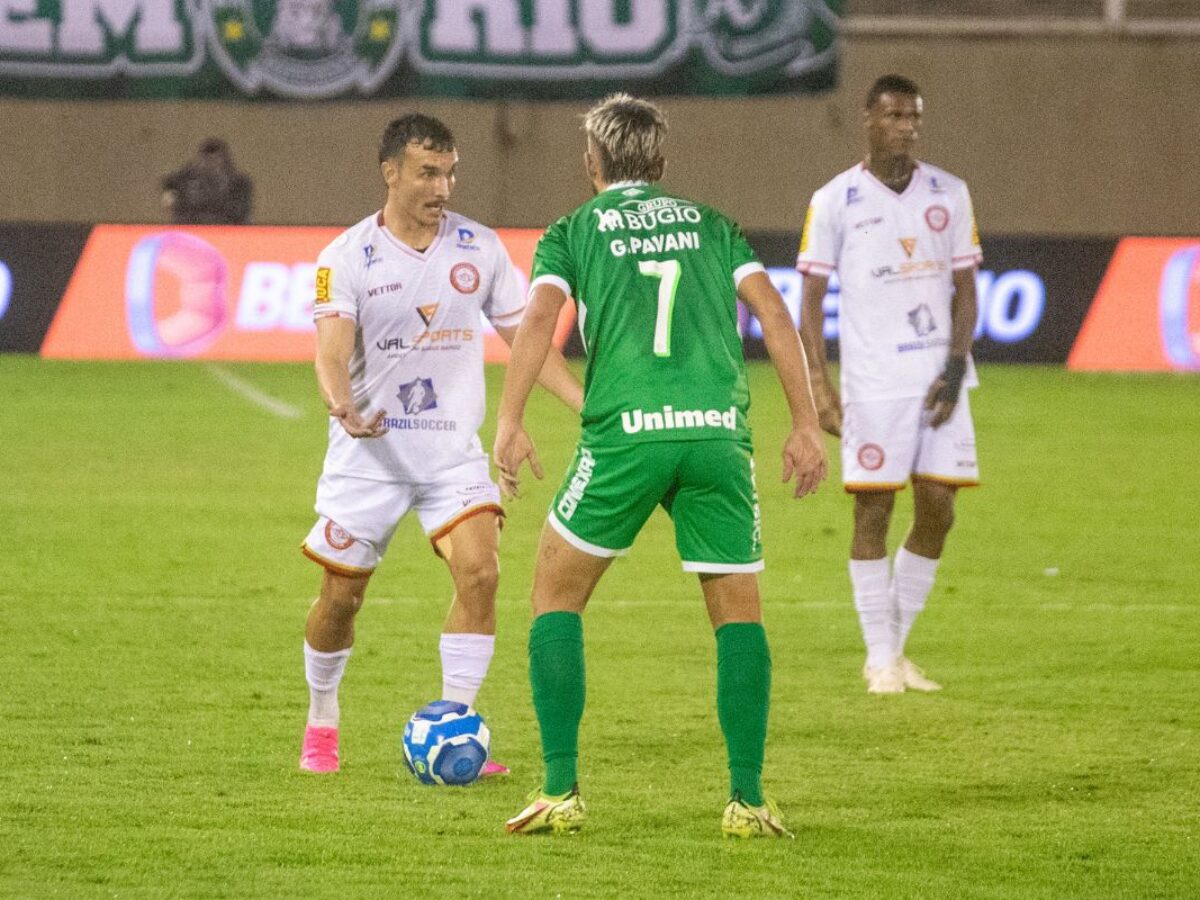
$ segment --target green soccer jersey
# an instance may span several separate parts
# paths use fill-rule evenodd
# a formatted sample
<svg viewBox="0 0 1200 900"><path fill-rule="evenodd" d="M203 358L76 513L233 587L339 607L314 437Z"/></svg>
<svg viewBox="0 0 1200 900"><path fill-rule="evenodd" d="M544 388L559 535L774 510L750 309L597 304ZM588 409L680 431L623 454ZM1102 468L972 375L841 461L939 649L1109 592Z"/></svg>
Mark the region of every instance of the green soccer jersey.
<svg viewBox="0 0 1200 900"><path fill-rule="evenodd" d="M764 270L736 224L714 209L664 192L656 184L626 183L612 186L569 215L555 222L541 238L534 257L533 283L552 282L574 298L587 357L581 439L585 445L626 444L645 441L722 439L749 442L749 394L736 311L736 283L748 274Z"/></svg>

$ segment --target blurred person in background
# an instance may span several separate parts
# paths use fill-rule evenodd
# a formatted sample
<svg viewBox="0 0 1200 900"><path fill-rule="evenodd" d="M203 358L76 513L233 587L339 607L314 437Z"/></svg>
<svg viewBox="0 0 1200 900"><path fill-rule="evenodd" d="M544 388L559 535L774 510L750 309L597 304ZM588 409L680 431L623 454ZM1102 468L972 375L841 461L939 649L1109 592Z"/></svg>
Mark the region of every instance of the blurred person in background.
<svg viewBox="0 0 1200 900"><path fill-rule="evenodd" d="M863 673L870 694L940 690L905 654L907 637L930 592L954 514L957 488L978 484L979 473L967 389L978 385L970 355L977 315L976 271L982 257L967 185L960 179L914 157L924 106L917 85L901 75L879 77L868 93L862 114L868 147L866 160L837 176L814 194L803 228L797 267L804 276L800 332L812 371L813 390L823 429L841 438L843 483L856 502L849 571L867 655ZM823 302L834 270L840 277L839 339L841 394L831 383L825 351ZM896 494L912 479L915 522L890 565L886 542Z"/></svg>
<svg viewBox="0 0 1200 900"><path fill-rule="evenodd" d="M208 138L201 144L194 158L180 169L164 178L162 182L162 205L169 211L173 224L230 225L248 224L251 215L253 188L251 179L235 167L228 144L220 138Z"/></svg>

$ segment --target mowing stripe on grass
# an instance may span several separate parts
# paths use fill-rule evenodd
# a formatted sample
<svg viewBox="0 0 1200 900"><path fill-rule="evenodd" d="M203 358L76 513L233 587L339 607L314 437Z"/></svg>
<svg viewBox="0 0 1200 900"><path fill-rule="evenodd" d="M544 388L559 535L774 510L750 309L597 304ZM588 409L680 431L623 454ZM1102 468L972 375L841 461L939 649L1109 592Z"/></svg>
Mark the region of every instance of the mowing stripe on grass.
<svg viewBox="0 0 1200 900"><path fill-rule="evenodd" d="M278 417L288 419L299 419L303 414L302 409L273 397L267 394L223 367L213 364L205 367L215 378L241 397Z"/></svg>

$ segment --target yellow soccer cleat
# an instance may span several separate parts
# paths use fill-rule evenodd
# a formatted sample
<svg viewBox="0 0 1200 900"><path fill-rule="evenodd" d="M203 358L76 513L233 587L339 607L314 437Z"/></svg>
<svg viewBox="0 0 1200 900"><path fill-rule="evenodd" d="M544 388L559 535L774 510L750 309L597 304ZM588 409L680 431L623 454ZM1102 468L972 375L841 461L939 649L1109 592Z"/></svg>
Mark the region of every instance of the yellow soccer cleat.
<svg viewBox="0 0 1200 900"><path fill-rule="evenodd" d="M556 834L577 832L586 820L585 806L579 794L578 785L575 785L570 792L559 796L546 796L539 790L530 795L530 804L516 816L506 822L506 831L515 834L556 833Z"/></svg>
<svg viewBox="0 0 1200 900"><path fill-rule="evenodd" d="M783 825L778 808L773 801L765 798L766 802L761 806L750 806L743 801L739 794L735 794L725 809L722 821L722 831L725 837L749 838L754 837L771 837L795 839L795 835Z"/></svg>

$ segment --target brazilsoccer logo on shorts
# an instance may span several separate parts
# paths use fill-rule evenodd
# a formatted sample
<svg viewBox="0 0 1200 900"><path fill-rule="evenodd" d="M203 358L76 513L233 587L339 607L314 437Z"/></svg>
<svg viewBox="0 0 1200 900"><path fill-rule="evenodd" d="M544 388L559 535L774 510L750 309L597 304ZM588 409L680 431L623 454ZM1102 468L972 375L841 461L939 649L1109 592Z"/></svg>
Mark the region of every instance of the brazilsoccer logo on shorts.
<svg viewBox="0 0 1200 900"><path fill-rule="evenodd" d="M240 88L251 93L265 87L281 95L296 98L326 98L356 88L364 94L374 90L394 71L404 48L400 36L398 4L391 0L199 0L211 23L212 54L219 67Z"/></svg>

